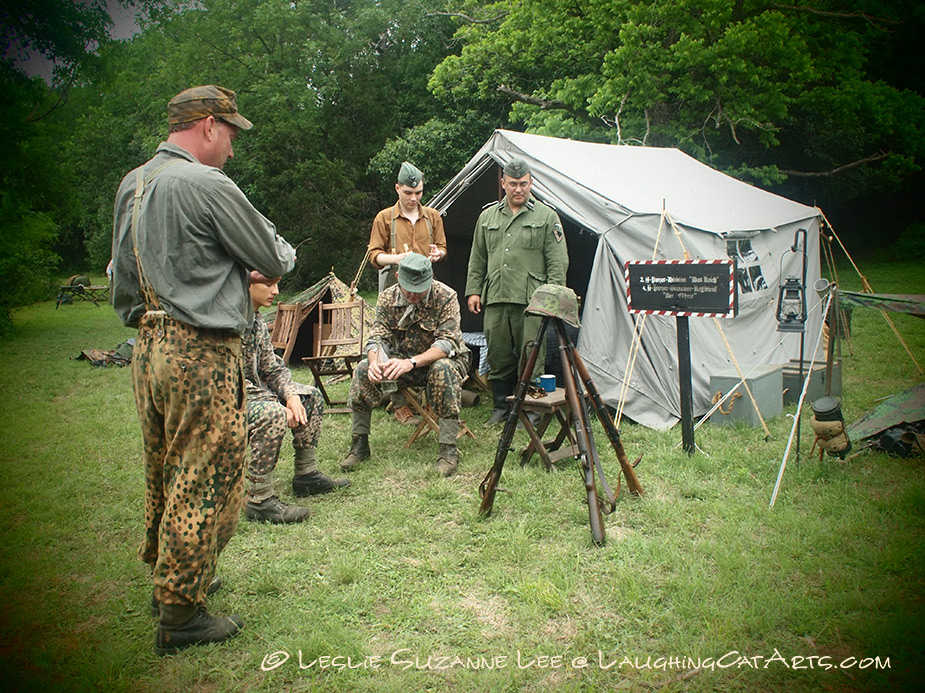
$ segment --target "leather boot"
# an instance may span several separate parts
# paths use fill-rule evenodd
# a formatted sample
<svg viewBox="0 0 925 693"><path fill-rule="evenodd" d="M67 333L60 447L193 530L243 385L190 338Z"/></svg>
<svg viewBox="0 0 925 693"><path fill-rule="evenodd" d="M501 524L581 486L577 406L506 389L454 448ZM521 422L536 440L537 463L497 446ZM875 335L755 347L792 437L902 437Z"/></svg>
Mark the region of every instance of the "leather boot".
<svg viewBox="0 0 925 693"><path fill-rule="evenodd" d="M509 405L506 401L507 397L512 394L512 391L509 380L490 380L492 392L493 406L493 410L491 415L484 425L487 427L503 423L509 411Z"/></svg>
<svg viewBox="0 0 925 693"><path fill-rule="evenodd" d="M459 455L457 445L453 444L440 443L438 457L434 468L441 476L448 477L456 473L459 460Z"/></svg>
<svg viewBox="0 0 925 693"><path fill-rule="evenodd" d="M292 483L293 494L297 497L303 497L311 495L325 494L340 488L346 487L351 484L351 480L347 479L333 479L323 474L320 471L316 470L306 474L294 476Z"/></svg>
<svg viewBox="0 0 925 693"><path fill-rule="evenodd" d="M354 469L361 461L368 460L371 456L367 434L360 434L353 437L351 446L347 456L341 463L341 468L347 471Z"/></svg>
<svg viewBox="0 0 925 693"><path fill-rule="evenodd" d="M302 522L311 515L310 508L285 504L278 497L274 496L258 502L249 499L246 504L245 511L245 516L248 520L258 522L269 522L275 524L285 524Z"/></svg>
<svg viewBox="0 0 925 693"><path fill-rule="evenodd" d="M160 619L156 634L155 651L158 655L166 655L183 649L190 646L221 642L237 634L244 625L244 621L239 616L223 617L213 616L207 612L206 608L193 605L162 604L160 608Z"/></svg>

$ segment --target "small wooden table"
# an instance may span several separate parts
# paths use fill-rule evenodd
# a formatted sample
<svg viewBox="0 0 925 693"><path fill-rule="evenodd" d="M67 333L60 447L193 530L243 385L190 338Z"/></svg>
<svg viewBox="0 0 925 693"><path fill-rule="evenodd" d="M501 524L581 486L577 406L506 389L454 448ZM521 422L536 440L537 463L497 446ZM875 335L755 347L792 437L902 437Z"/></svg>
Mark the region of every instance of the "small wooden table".
<svg viewBox="0 0 925 693"><path fill-rule="evenodd" d="M535 453L539 454L546 470L552 470L555 462L570 457L574 457L579 454L571 434L570 408L563 388L559 388L543 397L534 397L527 393L525 397L519 413L519 418L530 439L530 443L521 452L521 466L525 466ZM559 422L559 432L550 440L543 441L543 437L554 418ZM534 428L527 414L532 412L540 416L539 424ZM507 401L512 404L515 396L508 396ZM566 438L568 438L568 445L562 448Z"/></svg>

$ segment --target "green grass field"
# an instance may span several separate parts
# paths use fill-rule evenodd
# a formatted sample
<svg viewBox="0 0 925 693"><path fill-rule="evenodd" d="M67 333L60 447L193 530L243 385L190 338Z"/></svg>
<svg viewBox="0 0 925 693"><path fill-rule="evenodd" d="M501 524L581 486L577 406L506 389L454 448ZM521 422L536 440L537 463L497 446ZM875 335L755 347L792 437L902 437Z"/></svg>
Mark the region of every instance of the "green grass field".
<svg viewBox="0 0 925 693"><path fill-rule="evenodd" d="M409 431L378 410L373 416L372 459L354 473L351 488L310 502L314 514L306 524L282 527L241 522L218 567L226 587L209 602L213 612L242 614L247 626L235 640L162 658L153 653L155 619L149 616L150 577L136 554L142 533L143 469L129 368L95 368L75 358L85 348L111 349L132 335L106 305L45 303L16 311L14 333L0 344L0 668L4 690L207 691L721 691L917 690L924 674L925 460L866 453L848 461L809 459L812 433L805 415L801 461L789 460L775 508L768 506L793 419L783 414L770 421L771 441L758 428L705 425L696 432L701 454L683 455L678 427L663 434L625 422L622 439L631 458L644 454L637 471L645 497L621 493L615 513L605 516L606 546L592 545L582 482L573 462L551 473L509 455L492 518L479 520L477 486L493 461L498 432L481 429L490 404L463 410L478 439L463 441L460 474L448 480L432 475L437 443L432 435L404 450ZM851 344L844 344L844 415L853 422L889 394L925 380L878 312L856 309ZM919 266L874 264L863 269L879 292L925 293L925 281ZM349 416L327 415L319 455L321 470L334 474L349 444ZM917 359L925 366L925 321L897 314L893 320ZM277 481L283 500L291 501L292 451L285 444ZM597 444L612 482L619 467L598 425ZM842 269L843 287L858 288L858 278Z"/></svg>

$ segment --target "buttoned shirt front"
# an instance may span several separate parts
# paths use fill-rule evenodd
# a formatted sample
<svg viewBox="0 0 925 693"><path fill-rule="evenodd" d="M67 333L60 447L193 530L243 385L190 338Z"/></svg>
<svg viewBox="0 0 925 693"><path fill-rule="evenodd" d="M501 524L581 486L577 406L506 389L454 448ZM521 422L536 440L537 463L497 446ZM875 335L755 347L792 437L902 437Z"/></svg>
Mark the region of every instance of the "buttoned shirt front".
<svg viewBox="0 0 925 693"><path fill-rule="evenodd" d="M484 208L476 223L470 255L465 295L480 295L482 304L503 303L528 304L534 290L545 283L565 285L568 266L567 246L559 217L552 208L531 196L516 213L511 210L505 198Z"/></svg>
<svg viewBox="0 0 925 693"><path fill-rule="evenodd" d="M403 213L398 202L394 206L384 209L378 213L374 220L371 231L369 245L370 250L369 259L372 265L378 269L384 268L376 260L381 253L396 254L407 252L414 252L429 257L431 243L446 254L446 240L442 217L436 209L419 205L419 216L413 225ZM393 221L395 225L396 237L395 249L391 243L391 232Z"/></svg>
<svg viewBox="0 0 925 693"><path fill-rule="evenodd" d="M252 206L238 186L220 169L202 164L191 154L175 144L163 142L142 169L152 179L146 183L140 203L137 233L142 270L154 289L161 307L170 317L195 327L225 330L241 334L250 326L254 313L248 290L248 270L255 269L267 276L280 276L294 268L295 252L291 245L279 236L274 225ZM146 309L141 293L132 235L132 223L137 169L124 176L115 200L113 248L113 306L125 325L135 326Z"/></svg>

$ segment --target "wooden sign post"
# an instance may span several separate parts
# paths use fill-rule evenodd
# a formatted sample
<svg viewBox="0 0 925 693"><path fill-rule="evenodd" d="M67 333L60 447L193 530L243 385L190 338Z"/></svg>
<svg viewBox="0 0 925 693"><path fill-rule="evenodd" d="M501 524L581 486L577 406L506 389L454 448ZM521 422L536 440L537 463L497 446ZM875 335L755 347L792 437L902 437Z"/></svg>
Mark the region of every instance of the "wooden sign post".
<svg viewBox="0 0 925 693"><path fill-rule="evenodd" d="M679 260L675 261L628 261L625 266L628 310L632 314L676 315L677 331L680 404L683 449L690 455L695 451L693 420L689 317L725 317L733 315L738 307L735 277L735 264L733 260Z"/></svg>

